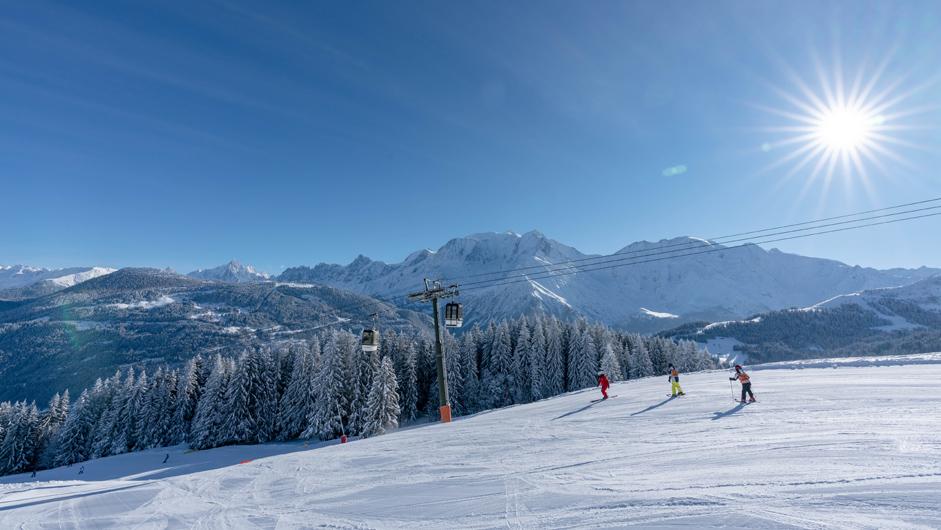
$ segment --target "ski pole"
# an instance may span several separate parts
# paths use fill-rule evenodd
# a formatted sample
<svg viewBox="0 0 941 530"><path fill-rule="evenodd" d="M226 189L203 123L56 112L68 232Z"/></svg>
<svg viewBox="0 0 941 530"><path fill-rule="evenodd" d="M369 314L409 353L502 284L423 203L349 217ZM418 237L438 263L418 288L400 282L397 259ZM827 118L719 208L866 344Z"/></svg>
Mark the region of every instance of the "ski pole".
<svg viewBox="0 0 941 530"><path fill-rule="evenodd" d="M735 397L735 395L733 383L731 377L729 381L730 386L730 390L731 398L733 401L737 401Z"/></svg>

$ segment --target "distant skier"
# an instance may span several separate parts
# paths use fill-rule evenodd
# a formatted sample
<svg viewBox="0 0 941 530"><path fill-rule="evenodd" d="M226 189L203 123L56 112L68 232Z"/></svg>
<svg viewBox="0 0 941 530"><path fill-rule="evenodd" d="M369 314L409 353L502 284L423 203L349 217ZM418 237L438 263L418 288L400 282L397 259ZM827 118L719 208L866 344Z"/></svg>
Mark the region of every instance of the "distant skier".
<svg viewBox="0 0 941 530"><path fill-rule="evenodd" d="M671 383L672 397L682 396L685 395L679 383L679 376L678 372L672 363L669 366L669 374L670 374L668 379Z"/></svg>
<svg viewBox="0 0 941 530"><path fill-rule="evenodd" d="M598 371L598 386L600 386L603 397L602 399L604 400L608 399L607 389L609 388L610 384L604 372Z"/></svg>
<svg viewBox="0 0 941 530"><path fill-rule="evenodd" d="M756 400L751 390L751 385L750 378L740 365L735 365L736 375L730 378L730 381L739 380L742 386L741 403L746 403L746 393L750 396L749 403L755 402Z"/></svg>
<svg viewBox="0 0 941 530"><path fill-rule="evenodd" d="M167 453L163 461L164 464L168 462L169 458L169 453Z"/></svg>
<svg viewBox="0 0 941 530"><path fill-rule="evenodd" d="M84 474L85 469L84 466L81 466L81 467L78 474L80 474L78 475Z"/></svg>

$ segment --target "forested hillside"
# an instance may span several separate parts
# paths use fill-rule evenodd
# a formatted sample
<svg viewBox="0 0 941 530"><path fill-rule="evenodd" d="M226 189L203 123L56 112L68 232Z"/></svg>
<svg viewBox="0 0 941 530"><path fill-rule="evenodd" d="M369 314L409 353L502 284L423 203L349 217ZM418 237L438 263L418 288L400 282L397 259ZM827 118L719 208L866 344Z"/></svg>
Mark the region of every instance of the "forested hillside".
<svg viewBox="0 0 941 530"><path fill-rule="evenodd" d="M28 400L47 401L55 392L70 388L74 395L101 375L128 369L155 371L162 364L176 369L196 354L210 352L232 357L247 349L311 338L321 327L343 320L353 327L372 320L370 314L382 311L385 327L423 329L431 322L429 316L394 307L366 296L326 286L269 283L235 284L202 281L155 269L124 269L93 279L51 295L32 300L0 304L0 400Z"/></svg>
<svg viewBox="0 0 941 530"><path fill-rule="evenodd" d="M743 320L712 323L702 322L688 324L660 334L665 337L692 340L709 345L712 352L749 359L753 362L811 358L823 356L892 355L920 353L941 350L941 277L932 277L904 287L866 291L832 298L810 307L762 313Z"/></svg>
<svg viewBox="0 0 941 530"><path fill-rule="evenodd" d="M195 356L181 369L161 366L152 372L132 369L95 382L72 401L68 393L54 395L47 409L40 412L34 402L0 403L0 474L74 463L93 458L185 442L198 449L227 445L305 438L331 439L341 435L374 436L420 418L436 416L438 407L433 341L425 334L386 332L379 352L362 353L357 335L332 329L305 340L274 348L262 347L246 350L236 358ZM597 370L603 369L613 381L664 374L669 362L686 372L715 367L715 361L690 342L616 332L602 325L526 317L470 329L458 337L447 335L445 342L451 403L456 416L492 408L532 401L595 385Z"/></svg>

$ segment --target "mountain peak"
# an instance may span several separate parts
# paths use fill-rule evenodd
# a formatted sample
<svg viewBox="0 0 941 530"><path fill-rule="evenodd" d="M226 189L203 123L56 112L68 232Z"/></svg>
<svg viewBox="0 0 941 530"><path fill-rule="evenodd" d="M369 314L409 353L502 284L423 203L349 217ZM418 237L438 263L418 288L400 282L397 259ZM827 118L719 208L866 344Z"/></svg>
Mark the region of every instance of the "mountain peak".
<svg viewBox="0 0 941 530"><path fill-rule="evenodd" d="M266 273L258 272L252 265L243 265L237 260L234 259L223 265L208 269L199 269L188 274L189 277L208 281L216 281L228 283L254 283L268 280L270 276Z"/></svg>

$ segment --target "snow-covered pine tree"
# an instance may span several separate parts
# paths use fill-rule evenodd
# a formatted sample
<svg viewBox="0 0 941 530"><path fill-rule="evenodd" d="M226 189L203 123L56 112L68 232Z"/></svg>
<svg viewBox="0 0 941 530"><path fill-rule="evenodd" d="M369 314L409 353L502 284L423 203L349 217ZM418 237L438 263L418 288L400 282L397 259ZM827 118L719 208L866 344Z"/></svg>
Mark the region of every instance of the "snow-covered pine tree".
<svg viewBox="0 0 941 530"><path fill-rule="evenodd" d="M460 351L461 363L460 369L463 375L464 399L464 409L460 414L467 414L475 412L479 409L479 392L480 394L478 359L479 355L477 338L480 329L476 327L464 333L461 338L459 347Z"/></svg>
<svg viewBox="0 0 941 530"><path fill-rule="evenodd" d="M350 418L347 427L349 434L358 435L362 433L365 427L367 404L374 376L379 367L379 352L362 352L361 348L354 350L350 358L353 377L352 382L352 392L350 406Z"/></svg>
<svg viewBox="0 0 941 530"><path fill-rule="evenodd" d="M631 347L629 346L629 342L626 335L620 335L618 339L620 343L620 348L615 352L618 356L618 360L625 380L632 378L633 369L631 364L632 360Z"/></svg>
<svg viewBox="0 0 941 530"><path fill-rule="evenodd" d="M415 338L416 364L417 396L416 405L419 411L429 414L436 413L438 406L438 397L435 384L437 375L434 342L430 336L420 336Z"/></svg>
<svg viewBox="0 0 941 530"><path fill-rule="evenodd" d="M226 413L226 397L233 368L230 361L223 359L218 353L213 360L211 371L201 398L198 403L190 434L190 445L195 449L202 449L214 447L220 444L223 438L222 427Z"/></svg>
<svg viewBox="0 0 941 530"><path fill-rule="evenodd" d="M532 397L531 393L532 383L529 355L531 351L531 336L527 318L524 316L519 318L516 334L516 338L513 353L513 365L511 375L511 379L514 389L514 402L521 403L525 403L531 401Z"/></svg>
<svg viewBox="0 0 941 530"><path fill-rule="evenodd" d="M574 357L574 378L575 388L584 388L594 386L596 382L598 368L598 353L591 333L586 327L580 334L575 344Z"/></svg>
<svg viewBox="0 0 941 530"><path fill-rule="evenodd" d="M368 399L366 419L363 434L368 437L382 434L398 427L398 418L400 411L398 400L398 390L394 367L389 357L384 357L375 375Z"/></svg>
<svg viewBox="0 0 941 530"><path fill-rule="evenodd" d="M20 473L31 469L35 462L38 446L39 414L35 404L27 404L23 401L13 405L12 412L3 438L0 442L0 474Z"/></svg>
<svg viewBox="0 0 941 530"><path fill-rule="evenodd" d="M308 421L307 429L301 434L305 438L318 437L325 440L336 438L342 433L342 413L348 409L347 392L345 388L346 382L344 371L345 365L342 352L339 344L339 334L335 331L331 331L323 342L322 365L315 381L315 386L317 394L314 406Z"/></svg>
<svg viewBox="0 0 941 530"><path fill-rule="evenodd" d="M39 414L38 457L37 465L45 468L52 465L56 450L55 446L58 433L67 418L70 405L69 391L65 390L63 394L56 393L50 401L48 408Z"/></svg>
<svg viewBox="0 0 941 530"><path fill-rule="evenodd" d="M580 388L578 364L583 347L582 344L582 335L572 321L565 324L565 334L568 338L565 342L566 348L565 357L567 362L566 371L567 378L566 383L566 390L570 391Z"/></svg>
<svg viewBox="0 0 941 530"><path fill-rule="evenodd" d="M547 348L544 330L544 325L542 319L536 318L533 323L529 347L529 380L531 384L531 400L538 400L549 396L549 386L547 378L547 356L546 352Z"/></svg>
<svg viewBox="0 0 941 530"><path fill-rule="evenodd" d="M308 394L304 408L306 415L302 420L303 426L302 432L307 430L309 417L314 413L319 390L316 385L322 366L322 361L321 342L319 336L311 340L308 357L308 376L309 376L307 384Z"/></svg>
<svg viewBox="0 0 941 530"><path fill-rule="evenodd" d="M158 427L159 416L162 412L161 408L162 388L164 374L163 367L159 367L151 379L149 387L145 389L141 400L141 404L136 422L136 431L134 435L136 442L136 447L143 449L156 447L159 425Z"/></svg>
<svg viewBox="0 0 941 530"><path fill-rule="evenodd" d="M415 419L418 414L417 404L418 400L418 386L416 368L416 350L415 345L411 338L402 337L401 344L397 351L398 355L395 365L399 383L400 397L401 421L406 422Z"/></svg>
<svg viewBox="0 0 941 530"><path fill-rule="evenodd" d="M544 392L546 396L552 396L560 394L564 392L566 388L566 376L565 359L563 347L561 326L557 318L553 316L546 321L546 387Z"/></svg>
<svg viewBox="0 0 941 530"><path fill-rule="evenodd" d="M632 371L629 378L635 379L654 375L654 369L645 343L640 336L634 336L634 347L632 352L631 367Z"/></svg>
<svg viewBox="0 0 941 530"><path fill-rule="evenodd" d="M255 352L259 359L259 364L262 368L260 383L256 403L256 413L258 420L258 429L255 440L260 443L271 441L277 437L277 421L280 396L278 388L281 376L281 363L280 358L275 356L269 348L261 348Z"/></svg>
<svg viewBox="0 0 941 530"><path fill-rule="evenodd" d="M88 448L93 427L91 422L90 411L86 409L89 397L89 391L85 390L80 394L79 398L71 407L65 421L56 436L56 440L54 444L55 450L51 463L56 466L68 465L76 462L83 461L89 458ZM101 379L95 385L101 386Z"/></svg>
<svg viewBox="0 0 941 530"><path fill-rule="evenodd" d="M278 416L279 434L280 439L286 440L298 437L307 428L307 419L311 411L311 387L312 383L311 364L311 354L308 348L292 350L293 363L288 384L282 397Z"/></svg>
<svg viewBox="0 0 941 530"><path fill-rule="evenodd" d="M665 340L658 337L651 337L645 340L653 368L653 374L661 374L666 372L669 361L668 356L668 346Z"/></svg>
<svg viewBox="0 0 941 530"><path fill-rule="evenodd" d="M177 391L178 403L176 407L178 415L177 420L174 424L173 439L175 444L187 440L196 411L197 405L202 395L209 372L206 367L207 362L198 354L186 364L179 382L179 387Z"/></svg>
<svg viewBox="0 0 941 530"><path fill-rule="evenodd" d="M610 342L604 346L601 362L601 371L603 371L611 382L623 380L621 366Z"/></svg>
<svg viewBox="0 0 941 530"><path fill-rule="evenodd" d="M14 409L13 404L6 402L0 402L0 443L4 439L6 432L9 427L13 415Z"/></svg>
<svg viewBox="0 0 941 530"><path fill-rule="evenodd" d="M137 448L138 423L140 418L140 412L144 403L144 398L149 389L150 385L146 371L142 370L140 376L134 379L132 369L119 397L116 401L119 403L117 418L111 445L110 454L121 454Z"/></svg>
<svg viewBox="0 0 941 530"><path fill-rule="evenodd" d="M226 415L222 427L223 434L221 443L225 444L232 443L241 444L255 442L259 428L256 405L261 388L264 367L260 364L260 358L252 352L243 352L237 360L225 398Z"/></svg>
<svg viewBox="0 0 941 530"><path fill-rule="evenodd" d="M95 458L111 455L112 446L119 427L120 415L129 393L128 386L134 384L135 376L133 368L124 380L121 379L121 370L117 371L103 386L99 395L95 396L100 408L100 418L93 422L95 429L91 447L91 457Z"/></svg>
<svg viewBox="0 0 941 530"><path fill-rule="evenodd" d="M507 322L503 321L496 327L490 349L489 365L485 372L484 385L488 407L502 407L513 403L513 390L511 376L513 364L509 327Z"/></svg>
<svg viewBox="0 0 941 530"><path fill-rule="evenodd" d="M166 446L172 443L175 436L174 432L180 415L176 409L178 402L176 393L178 388L177 377L178 372L169 370L162 367L157 370L151 381L150 386L143 397L137 428L137 438L136 449L142 449Z"/></svg>
<svg viewBox="0 0 941 530"><path fill-rule="evenodd" d="M479 370L481 375L482 391L487 392L483 385L483 379L485 372L489 372L491 361L491 352L494 339L496 335L496 326L495 322L491 320L488 324L486 329L482 332L478 340L478 347L481 352L481 356L479 364ZM484 396L481 396L482 400L482 406L487 406L488 399Z"/></svg>
<svg viewBox="0 0 941 530"><path fill-rule="evenodd" d="M462 353L458 341L449 333L445 332L443 344L445 355L449 393L449 398L454 415L459 416L467 413L467 396L465 392Z"/></svg>

